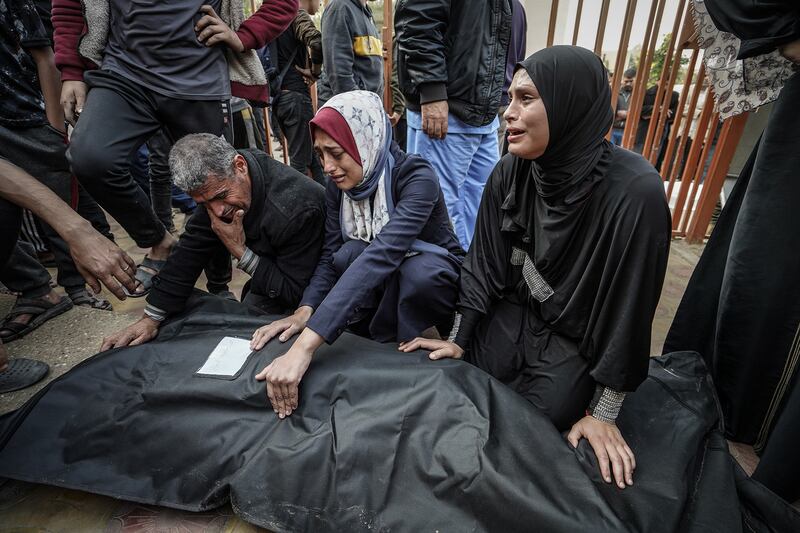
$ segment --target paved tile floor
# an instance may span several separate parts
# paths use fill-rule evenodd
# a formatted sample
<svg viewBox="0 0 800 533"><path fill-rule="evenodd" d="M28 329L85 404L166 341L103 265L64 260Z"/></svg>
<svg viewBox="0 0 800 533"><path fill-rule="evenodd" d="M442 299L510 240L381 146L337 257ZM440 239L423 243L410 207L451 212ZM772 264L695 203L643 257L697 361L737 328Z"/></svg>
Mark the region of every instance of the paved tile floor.
<svg viewBox="0 0 800 533"><path fill-rule="evenodd" d="M10 481L0 485L0 531L109 532L195 532L214 533L252 532L260 530L237 518L228 507L206 513L192 513L136 504L81 492L19 482ZM111 297L116 311L110 312L82 309L74 309L50 321L28 336L9 345L12 356L26 356L46 360L53 369L45 382L29 389L0 396L0 413L7 412L20 406L48 381L62 374L81 361L95 353L103 337L134 321L141 313L145 302L141 299L131 299L121 302ZM671 250L666 281L653 325L652 354L659 354L671 321L702 248L674 240ZM757 459L749 446L734 445L731 450L749 473L754 469ZM120 245L136 260L141 260L143 254L115 223L114 229ZM235 271L231 290L238 296L247 277ZM13 297L0 295L0 317L13 304ZM182 227L184 215L176 215L176 226ZM205 288L205 279L200 279L197 287Z"/></svg>

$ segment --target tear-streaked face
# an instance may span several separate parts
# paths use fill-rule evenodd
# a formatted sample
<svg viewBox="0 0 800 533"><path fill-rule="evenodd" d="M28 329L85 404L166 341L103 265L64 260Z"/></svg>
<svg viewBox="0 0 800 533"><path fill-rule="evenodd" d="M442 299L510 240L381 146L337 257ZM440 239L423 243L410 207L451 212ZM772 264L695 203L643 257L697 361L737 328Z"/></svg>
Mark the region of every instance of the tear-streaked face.
<svg viewBox="0 0 800 533"><path fill-rule="evenodd" d="M234 213L239 210L248 211L251 204L251 184L246 161L242 155L238 154L234 157L232 173L228 176L216 176L210 175L202 187L188 193L197 204L201 204L214 213L217 218L229 223L233 220Z"/></svg>
<svg viewBox="0 0 800 533"><path fill-rule="evenodd" d="M359 184L363 179L363 167L351 157L333 138L320 128L316 128L314 135L314 149L318 156L323 167L323 170L340 190L347 191Z"/></svg>
<svg viewBox="0 0 800 533"><path fill-rule="evenodd" d="M509 91L510 103L504 115L507 124L508 142L508 149L510 153L525 159L535 159L544 154L549 142L549 127L546 109L540 94L526 70L521 68L514 75Z"/></svg>

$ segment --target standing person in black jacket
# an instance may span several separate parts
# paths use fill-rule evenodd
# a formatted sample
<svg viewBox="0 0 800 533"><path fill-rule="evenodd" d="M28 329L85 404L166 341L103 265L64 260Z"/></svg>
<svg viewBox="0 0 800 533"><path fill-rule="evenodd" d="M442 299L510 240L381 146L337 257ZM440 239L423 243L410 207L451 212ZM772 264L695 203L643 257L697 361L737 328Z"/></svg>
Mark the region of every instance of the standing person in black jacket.
<svg viewBox="0 0 800 533"><path fill-rule="evenodd" d="M314 117L309 87L320 75L323 62L323 53L320 33L311 18L319 9L319 0L299 0L300 10L289 28L277 38L278 67L284 74L280 81L279 92L272 98L278 125L286 137L291 167L309 176L324 186L324 179L321 165L313 150L309 127L309 121Z"/></svg>
<svg viewBox="0 0 800 533"><path fill-rule="evenodd" d="M467 2L456 2L449 0L401 0L397 6L395 21L396 38L398 43L398 73L400 88L406 98L408 130L407 148L409 153L417 153L429 160L438 174L450 216L462 247L468 248L473 235L478 208L485 183L498 160L497 130L500 124L497 116L504 84L506 60L512 29L512 9L510 0L475 0Z"/></svg>
<svg viewBox="0 0 800 533"><path fill-rule="evenodd" d="M144 343L155 337L161 322L169 315L182 311L201 272L211 256L226 248L237 261L237 267L252 277L243 290L242 301L270 313L288 313L295 309L319 259L324 235L325 213L324 189L303 175L257 150L236 150L223 139L211 134L190 134L177 141L170 154L170 168L177 185L188 192L201 208L196 210L163 268L154 279L143 317L137 322L104 340L100 350Z"/></svg>

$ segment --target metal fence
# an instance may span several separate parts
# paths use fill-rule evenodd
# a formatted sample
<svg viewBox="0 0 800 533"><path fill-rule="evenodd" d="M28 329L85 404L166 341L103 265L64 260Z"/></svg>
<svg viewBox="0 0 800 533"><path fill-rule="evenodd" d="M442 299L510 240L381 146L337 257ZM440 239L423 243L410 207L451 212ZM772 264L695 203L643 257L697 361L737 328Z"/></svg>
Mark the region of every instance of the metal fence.
<svg viewBox="0 0 800 533"><path fill-rule="evenodd" d="M623 73L631 58L629 50L632 25L638 9L648 9L647 26L638 59L638 67L622 139L622 147L639 151L658 168L665 182L665 192L670 201L674 236L684 237L691 242L700 242L705 238L732 159L743 132L748 114L738 115L722 122L714 109L713 95L706 83L704 67L693 39L695 31L690 2L686 0L628 0L614 64L609 66L612 73L612 107L617 106L617 92ZM666 43L662 43L663 61L657 83L649 121L641 121L643 104L659 41L658 29L662 26L665 6L677 3L677 10ZM583 17L584 0L578 0L571 39L563 43L554 43L559 12L559 0L551 0L547 45L562 44L576 44L580 27L590 22ZM593 0L602 2L597 25L594 52L601 56L611 0ZM680 72L684 80L680 87L677 107L672 113L670 105ZM646 130L638 131L645 124Z"/></svg>
<svg viewBox="0 0 800 533"><path fill-rule="evenodd" d="M690 0L615 0L625 3L624 17L613 64L607 65L612 73L612 107L617 106L617 90L627 65L633 60L638 66L622 140L622 147L639 151L657 167L665 182L665 191L670 203L674 236L684 237L691 242L700 242L705 238L736 148L741 138L747 118L746 113L721 122L714 108L713 95L705 80L705 70L697 47L692 38L695 33ZM558 44L577 44L579 32L583 26L593 23L594 13L587 14L584 0L577 1L571 33L560 42L555 42L556 30L559 19L559 0L551 0L549 14L528 12L528 20L548 16L547 46ZM386 109L391 111L391 89L393 22L393 0L383 0L380 28L384 44L385 88L384 100ZM612 0L588 0L601 3L596 25L593 51L602 57ZM657 81L649 120L642 120L642 109L657 52L661 54ZM640 10L647 11L647 25L638 55L630 50L633 22ZM659 44L659 29L670 22L664 20L665 7L676 5L677 9L668 37ZM679 93L677 107L671 112L670 105L675 90ZM260 1L248 0L253 9Z"/></svg>

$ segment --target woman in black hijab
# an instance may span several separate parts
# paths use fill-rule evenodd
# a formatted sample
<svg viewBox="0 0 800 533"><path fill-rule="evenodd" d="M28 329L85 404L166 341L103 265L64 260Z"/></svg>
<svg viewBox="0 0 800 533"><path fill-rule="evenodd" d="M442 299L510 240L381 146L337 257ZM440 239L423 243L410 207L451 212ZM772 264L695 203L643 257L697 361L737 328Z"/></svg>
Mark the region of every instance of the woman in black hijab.
<svg viewBox="0 0 800 533"><path fill-rule="evenodd" d="M571 429L568 439L575 447L582 436L588 439L598 457L604 479L611 483L612 473L619 487L631 484L635 458L614 423L626 392L635 390L647 375L651 327L666 268L671 225L661 178L643 157L612 145L604 138L612 123L611 95L606 70L597 56L583 48L558 45L535 53L518 66L510 89L511 103L506 113L509 151L491 174L482 197L474 238L462 269L457 322L448 341L419 339L399 345L401 350L429 349L431 359L463 357L519 392L551 418L560 430Z"/></svg>

